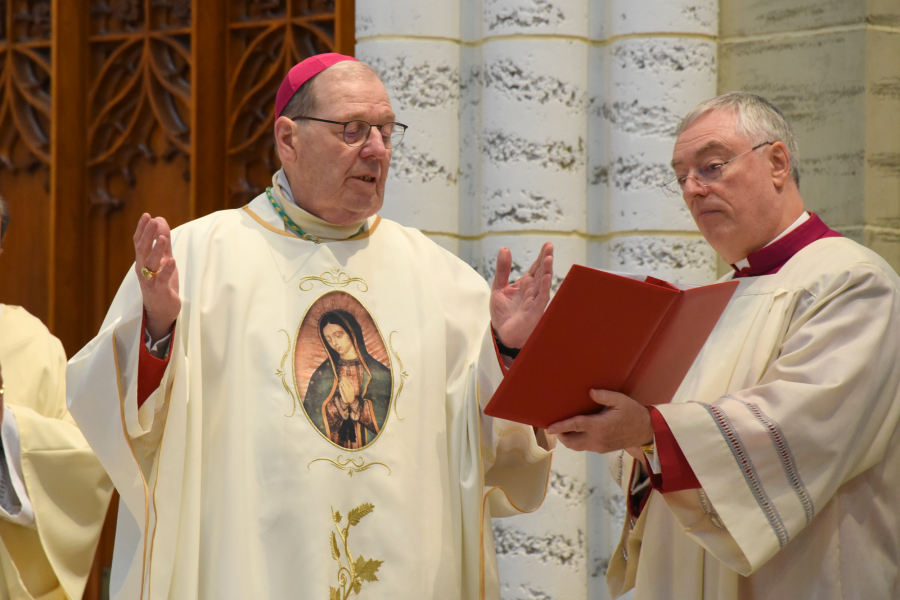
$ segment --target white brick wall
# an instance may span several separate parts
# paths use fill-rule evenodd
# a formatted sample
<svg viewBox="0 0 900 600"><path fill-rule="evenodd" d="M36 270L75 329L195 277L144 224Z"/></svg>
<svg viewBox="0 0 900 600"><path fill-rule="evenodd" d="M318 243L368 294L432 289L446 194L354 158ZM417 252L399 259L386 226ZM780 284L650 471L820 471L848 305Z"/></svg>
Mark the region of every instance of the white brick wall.
<svg viewBox="0 0 900 600"><path fill-rule="evenodd" d="M573 263L645 273L680 281L703 283L714 280L715 258L679 202L665 200L655 185L669 173L674 127L691 107L716 93L717 0L362 0L357 3L357 56L379 71L390 93L399 120L411 126L400 149L395 152L383 216L421 229L443 246L459 254L489 279L493 276L497 250L505 245L513 251L514 275L531 264L545 239L555 242L557 285ZM555 458L548 497L538 513L494 522L504 600L570 600L607 598L603 575L624 518L624 507L607 471L604 457L559 450Z"/></svg>

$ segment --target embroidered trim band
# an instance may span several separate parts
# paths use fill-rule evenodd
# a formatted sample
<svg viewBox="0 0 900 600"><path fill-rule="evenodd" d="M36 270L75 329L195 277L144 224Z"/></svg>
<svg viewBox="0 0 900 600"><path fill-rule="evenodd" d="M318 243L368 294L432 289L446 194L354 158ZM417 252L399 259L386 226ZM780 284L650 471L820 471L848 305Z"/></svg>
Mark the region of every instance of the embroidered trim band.
<svg viewBox="0 0 900 600"><path fill-rule="evenodd" d="M767 429L771 440L777 451L789 482L804 508L807 524L811 522L815 514L814 505L803 482L799 475L793 455L781 429L778 424L761 411L758 405L746 402L729 395L728 398L735 400L745 405L759 422Z"/></svg>
<svg viewBox="0 0 900 600"><path fill-rule="evenodd" d="M707 495L701 488L697 488L696 493L697 491L698 500L703 511L710 519L714 526L720 529L726 529L719 516L710 503Z"/></svg>
<svg viewBox="0 0 900 600"><path fill-rule="evenodd" d="M713 418L730 448L738 465L742 472L749 487L777 537L781 548L786 546L790 538L781 518L760 482L754 466L748 455L738 434L724 411L720 407L702 403L698 403L706 408Z"/></svg>
<svg viewBox="0 0 900 600"><path fill-rule="evenodd" d="M620 487L622 486L623 475L624 461L624 450L620 450L618 453L618 463L617 478L617 482Z"/></svg>

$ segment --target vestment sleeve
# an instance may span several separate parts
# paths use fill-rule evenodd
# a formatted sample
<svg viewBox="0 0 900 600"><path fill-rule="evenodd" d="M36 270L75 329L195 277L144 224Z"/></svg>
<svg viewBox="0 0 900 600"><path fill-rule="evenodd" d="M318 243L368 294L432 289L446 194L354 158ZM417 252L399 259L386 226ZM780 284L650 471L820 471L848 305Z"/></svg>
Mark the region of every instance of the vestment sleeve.
<svg viewBox="0 0 900 600"><path fill-rule="evenodd" d="M33 513L33 523L28 528L7 521L0 523L0 537L3 541L0 557L5 579L12 597L55 597L52 593L62 593L71 598L80 598L89 574L112 489L111 482L67 411L65 404L65 356L59 341L47 335L51 341L49 377L46 398L35 399L27 405L9 404L17 429L18 447L5 449L17 453L21 476Z"/></svg>
<svg viewBox="0 0 900 600"><path fill-rule="evenodd" d="M490 291L485 281L457 258L447 253L444 257L448 271L444 278L454 284L445 295L448 300L444 307L447 330L447 353L448 393L455 396L461 393L468 421L466 436L470 441L472 456L480 456L480 467L489 514L495 518L535 511L542 503L546 490L552 453L538 445L534 430L531 426L486 416L483 411L503 377L503 367L499 358L490 322L489 305ZM550 446L556 440L548 440Z"/></svg>
<svg viewBox="0 0 900 600"><path fill-rule="evenodd" d="M476 392L481 414L481 450L486 492L490 501L491 515L497 517L507 516L535 511L542 503L545 495L551 459L551 452L541 447L536 439L534 427L484 415L483 410L502 378L491 332L489 328L482 343L478 368L479 378Z"/></svg>
<svg viewBox="0 0 900 600"><path fill-rule="evenodd" d="M142 357L142 351L146 354L143 337L143 302L137 278L132 268L127 274L116 296L98 335L70 361L67 376L69 383L69 406L72 413L93 445L100 441L92 439L93 431L105 442L109 440L109 431L97 428L97 413L101 412L113 422L116 431L124 431L128 439L123 441L134 448L146 477L165 424L167 392L170 388L174 369L169 368L174 361L169 360L161 365L150 355L148 361ZM170 357L181 348L175 335L171 344ZM143 382L138 374L145 369ZM139 405L139 396L146 396Z"/></svg>
<svg viewBox="0 0 900 600"><path fill-rule="evenodd" d="M842 485L880 461L900 420L900 369L895 368L900 351L900 300L896 279L870 263L861 263L821 281L813 291L776 295L768 313L783 311L789 318L769 321L785 323L783 331L767 331L771 344L751 348L767 365L758 383L707 403L690 402L658 406L703 488L662 495L687 534L732 569L745 576L754 572L801 532Z"/></svg>
<svg viewBox="0 0 900 600"><path fill-rule="evenodd" d="M32 526L34 522L33 509L24 484L24 479L21 472L21 460L19 454L19 435L14 412L8 407L4 405L2 426L0 426L0 518L10 522L25 526Z"/></svg>
<svg viewBox="0 0 900 600"><path fill-rule="evenodd" d="M68 407L120 495L116 544L125 547L139 547L149 540L148 533L155 525L150 516L160 520L177 519L178 503L155 504L157 497L179 497L181 492L183 461L187 437L184 430L186 418L188 366L183 340L184 333L177 327L170 348L170 358L160 383L139 409L137 403L140 348L144 345L142 330L143 302L137 277L132 268L128 273L115 298L98 335L71 359L67 368ZM138 551L125 559L132 562L121 567L111 583L114 592L136 597L150 574L167 586L172 566L168 560L158 560L150 571L148 553ZM168 528L155 534L154 543L161 556L171 558L171 535L178 529ZM169 458L174 466L159 468L161 456ZM165 452L161 450L164 433L170 441ZM172 418L172 405L176 405L176 418Z"/></svg>
<svg viewBox="0 0 900 600"><path fill-rule="evenodd" d="M435 280L448 282L448 286L441 294L445 333L448 415L453 415L449 423L448 452L454 462L450 476L459 481L460 498L451 502L460 509L459 521L463 527L463 569L475 573L481 572L484 581L497 581L496 561L490 559L494 552L491 519L534 511L541 505L546 493L552 453L538 446L533 427L483 415L483 410L503 377L492 334L489 315L489 289L485 281L457 258L442 250L430 260L436 271L442 269ZM482 597L476 585L463 591L465 597ZM478 577L468 579L477 585Z"/></svg>

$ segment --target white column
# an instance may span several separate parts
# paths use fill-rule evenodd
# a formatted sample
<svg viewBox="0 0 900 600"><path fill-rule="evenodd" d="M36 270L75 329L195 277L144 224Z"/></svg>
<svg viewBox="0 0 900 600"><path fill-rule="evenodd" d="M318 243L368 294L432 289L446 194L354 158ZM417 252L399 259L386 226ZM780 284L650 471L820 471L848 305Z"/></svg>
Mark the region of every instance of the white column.
<svg viewBox="0 0 900 600"><path fill-rule="evenodd" d="M411 126L401 148L395 152L383 215L423 230L437 242L460 255L491 280L499 247L508 246L514 255L514 277L529 266L546 239L556 246L556 287L573 263L645 273L679 281L702 283L715 279L715 258L679 202L665 200L656 186L668 176L675 126L691 107L716 93L717 0L368 0L357 3L357 56L373 65L385 81L399 120ZM538 513L495 521L494 527L504 600L607 599L604 575L625 516L624 502L610 479L603 456L571 452L563 448L556 452L547 498Z"/></svg>
<svg viewBox="0 0 900 600"><path fill-rule="evenodd" d="M556 287L572 264L586 262L586 244L588 73L588 6L586 0L555 0L551 3L529 0L486 0L462 2L463 97L461 159L463 185L459 191L464 239L460 252L488 278L493 276L497 252L502 245L512 249L515 277L529 266L546 240L555 243ZM503 599L587 599L587 565L588 547L585 503L590 493L585 481L585 455L561 449L554 458L548 494L541 509L534 514L494 521L494 529Z"/></svg>
<svg viewBox="0 0 900 600"><path fill-rule="evenodd" d="M460 9L457 1L424 2L413 0L369 0L357 3L356 56L369 64L379 73L389 92L397 120L409 126L401 145L393 154L382 216L422 230L438 243L455 253L459 253L460 177L459 152L460 128Z"/></svg>
<svg viewBox="0 0 900 600"><path fill-rule="evenodd" d="M670 1L594 0L591 18L591 67L590 146L589 229L592 236L589 252L590 262L597 267L653 274L660 277L693 283L707 283L715 277L715 255L699 235L681 199L667 200L656 186L671 174L670 163L675 130L682 116L701 101L716 94L716 53L717 5L715 0L674 0Z"/></svg>
<svg viewBox="0 0 900 600"><path fill-rule="evenodd" d="M701 284L715 280L716 261L714 252L700 236L681 200L667 200L657 186L670 176L674 133L682 117L696 104L716 94L716 35L718 27L717 0L591 0L590 27L591 47L590 62L588 246L587 264L600 268L650 274L669 280ZM608 598L604 575L626 515L624 503L609 474L604 456L589 454L587 468L587 484L592 491L588 511L589 573L588 598Z"/></svg>

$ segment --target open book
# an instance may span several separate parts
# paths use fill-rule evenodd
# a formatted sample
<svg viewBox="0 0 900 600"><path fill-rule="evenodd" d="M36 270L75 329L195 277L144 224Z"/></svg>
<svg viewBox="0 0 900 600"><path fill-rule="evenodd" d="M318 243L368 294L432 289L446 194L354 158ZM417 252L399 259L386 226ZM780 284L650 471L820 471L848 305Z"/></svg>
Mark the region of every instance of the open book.
<svg viewBox="0 0 900 600"><path fill-rule="evenodd" d="M667 403L673 396L731 298L739 282L733 281L697 287L672 284L652 277L626 276L574 265L484 411L488 415L542 427L576 415L600 412L602 407L591 400L588 390L603 389L622 392L644 405Z"/></svg>

